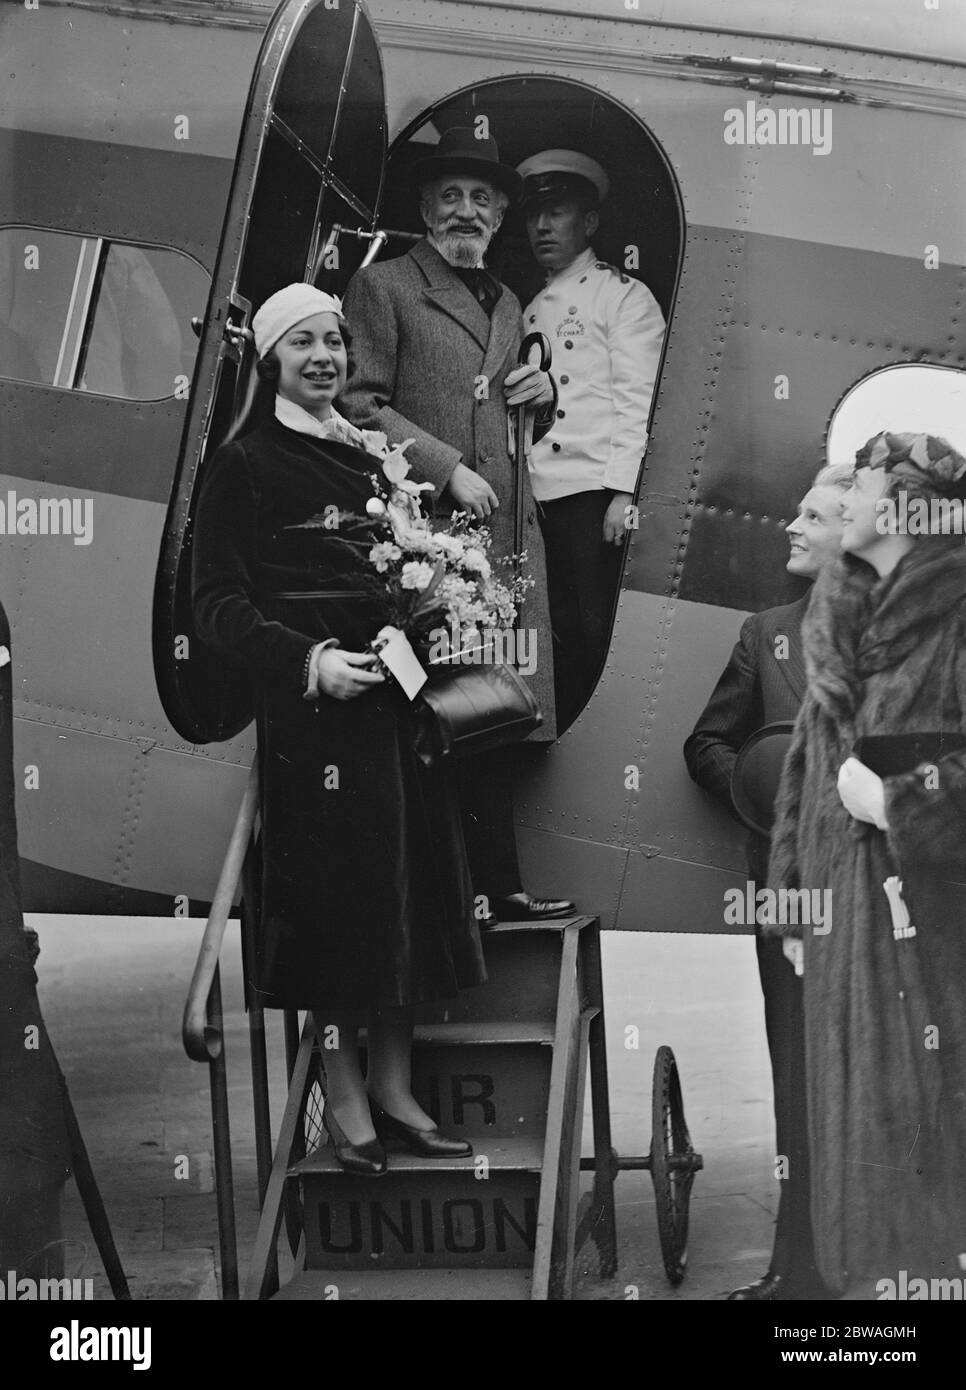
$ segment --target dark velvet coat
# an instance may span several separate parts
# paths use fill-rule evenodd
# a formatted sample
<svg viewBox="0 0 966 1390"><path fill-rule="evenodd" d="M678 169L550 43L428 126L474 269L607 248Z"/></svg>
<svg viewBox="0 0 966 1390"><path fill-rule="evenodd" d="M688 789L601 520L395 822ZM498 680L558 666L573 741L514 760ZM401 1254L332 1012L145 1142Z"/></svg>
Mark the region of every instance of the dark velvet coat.
<svg viewBox="0 0 966 1390"><path fill-rule="evenodd" d="M361 580L370 568L330 530L302 525L331 506L362 517L379 461L350 446L303 435L274 420L218 451L207 467L196 516L193 580L195 620L201 638L251 673L256 691L263 863L262 924L256 983L270 1005L318 1009L393 1006L445 998L485 978L459 817L448 768L426 769L414 752L412 707L397 685L386 683L345 702L323 695L314 703L303 698L305 657L316 642L333 636L348 651L363 651L384 622L373 594Z"/></svg>
<svg viewBox="0 0 966 1390"><path fill-rule="evenodd" d="M880 581L869 566L846 556L818 580L803 630L809 687L785 766L772 838L770 886L831 890L831 930L786 928L803 936L813 1226L819 1269L834 1289L861 1277L896 1278L899 1269L926 1276L961 1276L956 1257L966 1251L966 823L966 752L949 753L937 763L884 778L888 832L854 819L841 804L836 785L839 768L861 736L966 731L966 553L961 542L920 541L890 576ZM883 883L898 874L917 935L896 940Z"/></svg>
<svg viewBox="0 0 966 1390"><path fill-rule="evenodd" d="M21 1202L26 1194L62 1185L69 1174L69 1148L57 1068L40 1013L34 968L36 935L25 930L22 912L15 807L12 731L13 727L11 662L0 667L0 1227L2 1231L5 1202ZM5 613L0 607L0 645L10 652L10 632ZM3 1252L0 1248L0 1270L4 1269ZM35 1037L38 1046L27 1045Z"/></svg>
<svg viewBox="0 0 966 1390"><path fill-rule="evenodd" d="M444 490L458 461L479 473L492 487L501 505L489 520L496 555L511 555L514 544L514 496L515 464L508 451L504 379L516 366L523 330L521 305L506 286L489 317L457 274L425 239L404 256L360 270L351 280L343 303L352 338L350 378L338 402L341 410L357 427L383 431L393 443L414 439L407 453L415 477L433 483L437 510L447 516L455 504ZM537 667L527 681L543 713L543 722L530 741L551 742L556 734L552 644L543 539L527 474L523 479L526 568L534 582L518 615L517 627L536 631ZM486 378L485 394L477 383Z"/></svg>

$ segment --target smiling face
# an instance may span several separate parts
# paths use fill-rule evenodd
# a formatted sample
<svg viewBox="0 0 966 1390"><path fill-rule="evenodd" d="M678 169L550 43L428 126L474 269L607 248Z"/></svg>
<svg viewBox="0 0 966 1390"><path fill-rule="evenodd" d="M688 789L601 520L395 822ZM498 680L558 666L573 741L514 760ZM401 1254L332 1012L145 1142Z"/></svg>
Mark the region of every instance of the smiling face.
<svg viewBox="0 0 966 1390"><path fill-rule="evenodd" d="M472 268L480 264L492 238L502 222L508 200L504 193L486 180L474 175L454 175L436 180L422 189L420 211L429 233L441 254L452 265Z"/></svg>
<svg viewBox="0 0 966 1390"><path fill-rule="evenodd" d="M317 313L298 323L281 338L273 350L279 363L278 393L320 419L324 419L330 414L332 401L344 387L347 373L347 353L338 318L334 313Z"/></svg>
<svg viewBox="0 0 966 1390"><path fill-rule="evenodd" d="M573 196L564 195L558 198L548 199L528 211L526 219L527 229L533 254L540 265L549 270L559 270L571 264L587 247L597 228L599 220L596 211L584 211L579 200Z"/></svg>
<svg viewBox="0 0 966 1390"><path fill-rule="evenodd" d="M786 565L788 572L813 580L822 568L839 553L843 529L842 516L842 504L845 494L840 488L832 486L818 486L812 488L799 503L797 516L785 530L790 542L791 552Z"/></svg>
<svg viewBox="0 0 966 1390"><path fill-rule="evenodd" d="M842 549L872 563L872 559L884 540L890 539L882 528L881 512L876 505L888 492L890 479L884 468L861 467L854 472L851 488L844 494Z"/></svg>

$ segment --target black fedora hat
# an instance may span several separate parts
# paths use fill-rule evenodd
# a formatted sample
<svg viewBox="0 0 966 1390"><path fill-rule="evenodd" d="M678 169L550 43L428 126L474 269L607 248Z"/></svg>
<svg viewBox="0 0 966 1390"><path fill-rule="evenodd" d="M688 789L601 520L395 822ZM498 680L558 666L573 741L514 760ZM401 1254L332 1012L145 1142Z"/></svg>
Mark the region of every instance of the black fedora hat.
<svg viewBox="0 0 966 1390"><path fill-rule="evenodd" d="M749 737L738 752L731 779L731 795L734 806L743 823L759 835L769 837L774 821L774 805L778 791L785 758L791 743L795 723L788 721L771 723L759 729Z"/></svg>
<svg viewBox="0 0 966 1390"><path fill-rule="evenodd" d="M522 190L522 179L515 169L500 162L497 142L491 137L478 137L473 127L452 127L444 132L432 154L417 161L412 168L417 185L448 174L464 173L481 176L504 191L513 203L518 201Z"/></svg>

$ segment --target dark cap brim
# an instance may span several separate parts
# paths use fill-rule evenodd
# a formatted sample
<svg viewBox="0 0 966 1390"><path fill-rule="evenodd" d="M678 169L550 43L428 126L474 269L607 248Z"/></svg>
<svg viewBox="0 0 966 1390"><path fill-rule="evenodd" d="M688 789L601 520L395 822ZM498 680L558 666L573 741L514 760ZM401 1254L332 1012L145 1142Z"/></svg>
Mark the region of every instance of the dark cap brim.
<svg viewBox="0 0 966 1390"><path fill-rule="evenodd" d="M562 174L559 178L540 187L528 189L526 184L531 180L525 179L521 206L526 209L547 201L551 201L564 197L574 197L591 199L596 207L600 202L600 193L591 180L578 175Z"/></svg>

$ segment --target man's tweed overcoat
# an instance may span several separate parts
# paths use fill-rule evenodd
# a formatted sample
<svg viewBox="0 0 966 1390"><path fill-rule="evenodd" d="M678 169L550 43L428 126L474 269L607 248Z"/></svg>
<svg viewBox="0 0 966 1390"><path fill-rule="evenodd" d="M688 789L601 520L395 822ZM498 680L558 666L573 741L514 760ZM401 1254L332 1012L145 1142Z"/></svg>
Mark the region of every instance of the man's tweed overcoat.
<svg viewBox="0 0 966 1390"><path fill-rule="evenodd" d="M338 406L357 427L383 431L393 443L415 439L407 454L416 478L434 483L437 513L446 517L454 504L443 491L458 461L475 470L490 483L501 504L490 521L496 554L509 556L514 544L514 463L508 451L506 403L502 386L506 376L515 366L523 335L520 302L505 286L490 318L451 267L425 239L403 257L360 270L351 281L343 304L352 341L350 378ZM528 680L545 718L533 741L546 741L555 738L553 660L543 543L528 477L524 479L524 539L528 572L535 582L517 619L517 627L536 631L536 670Z"/></svg>

